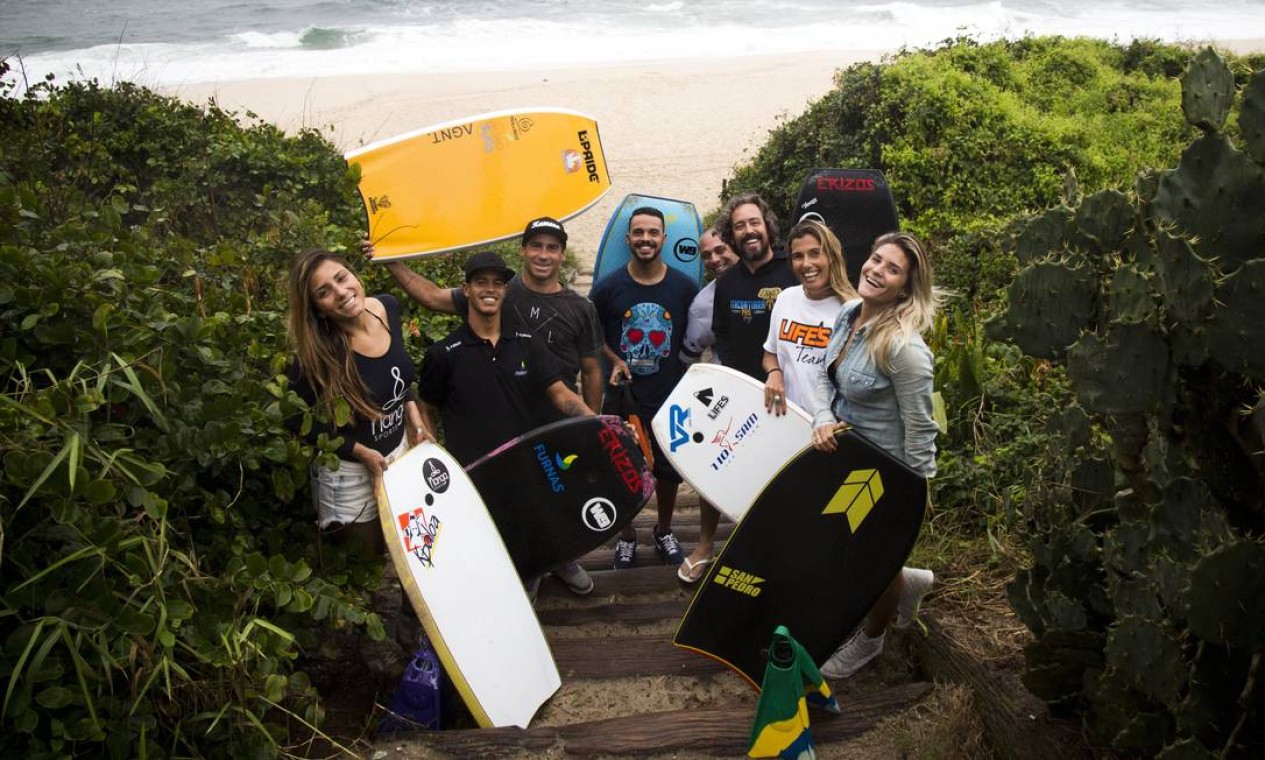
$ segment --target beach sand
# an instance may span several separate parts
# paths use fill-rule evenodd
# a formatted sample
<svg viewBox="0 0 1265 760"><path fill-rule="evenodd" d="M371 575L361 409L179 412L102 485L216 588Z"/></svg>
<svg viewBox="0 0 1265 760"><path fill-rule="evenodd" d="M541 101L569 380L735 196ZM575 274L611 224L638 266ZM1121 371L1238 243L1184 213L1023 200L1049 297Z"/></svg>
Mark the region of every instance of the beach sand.
<svg viewBox="0 0 1265 760"><path fill-rule="evenodd" d="M612 179L612 188L599 203L567 224L572 249L590 268L608 218L622 197L632 192L691 200L704 215L718 206L723 180L763 144L769 130L830 90L835 71L860 61L880 59L880 51L838 51L778 56L758 56L722 59L657 61L611 66L552 70L279 79L189 84L162 88L164 92L199 104L213 98L220 107L233 111L249 111L287 131L307 127L319 129L342 151L429 125L491 111L547 106L568 108L591 115L598 121Z"/></svg>

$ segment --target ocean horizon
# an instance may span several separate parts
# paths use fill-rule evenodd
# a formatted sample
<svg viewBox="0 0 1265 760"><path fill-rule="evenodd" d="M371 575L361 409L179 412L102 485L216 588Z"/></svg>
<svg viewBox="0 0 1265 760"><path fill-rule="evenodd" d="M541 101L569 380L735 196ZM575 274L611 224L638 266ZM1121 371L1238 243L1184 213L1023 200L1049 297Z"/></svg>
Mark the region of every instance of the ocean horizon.
<svg viewBox="0 0 1265 760"><path fill-rule="evenodd" d="M145 0L120 0L87 8L75 0L0 0L0 54L33 82L51 74L61 79L95 78L104 82L128 80L155 86L198 82L377 74L545 69L671 59L702 59L824 51L872 51L927 46L962 35L988 40L1043 34L1096 37L1124 42L1138 38L1190 43L1265 38L1265 16L1259 0L1104 0L912 0L905 2L846 0L663 0L638 6L611 0L211 0L192 4Z"/></svg>

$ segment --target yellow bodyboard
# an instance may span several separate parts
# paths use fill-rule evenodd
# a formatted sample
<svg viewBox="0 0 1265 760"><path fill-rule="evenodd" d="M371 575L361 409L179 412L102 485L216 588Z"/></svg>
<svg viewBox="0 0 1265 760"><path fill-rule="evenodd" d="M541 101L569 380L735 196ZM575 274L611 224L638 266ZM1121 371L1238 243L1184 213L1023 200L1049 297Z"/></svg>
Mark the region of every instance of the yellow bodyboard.
<svg viewBox="0 0 1265 760"><path fill-rule="evenodd" d="M610 189L610 178L595 119L562 108L490 113L428 127L351 151L344 158L361 170L359 189L367 213L369 237L375 248L374 260L413 258L489 243L520 235L529 220L547 215L564 221L588 209Z"/></svg>

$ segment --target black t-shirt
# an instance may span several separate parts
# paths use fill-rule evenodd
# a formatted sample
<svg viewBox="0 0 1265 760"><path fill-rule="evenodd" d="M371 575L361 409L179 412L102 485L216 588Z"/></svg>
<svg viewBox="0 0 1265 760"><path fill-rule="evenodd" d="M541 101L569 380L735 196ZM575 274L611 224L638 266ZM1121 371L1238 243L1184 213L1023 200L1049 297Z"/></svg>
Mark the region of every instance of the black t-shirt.
<svg viewBox="0 0 1265 760"><path fill-rule="evenodd" d="M355 352L354 361L360 376L368 390L370 402L383 411L382 419L356 419L352 424L335 429L331 423L316 422L307 438L313 443L321 432L331 436L342 436L344 440L336 452L341 459L354 461L352 451L356 442L386 455L399 446L405 430L404 407L406 402L415 398L412 388L417 369L405 349L398 301L391 294L374 295L384 306L391 339L387 350L381 357L367 357ZM311 406L317 403L316 394L295 359L288 372L292 388Z"/></svg>
<svg viewBox="0 0 1265 760"><path fill-rule="evenodd" d="M653 285L643 285L634 280L625 267L612 272L595 285L590 294L604 332L605 341L629 366L632 376L632 389L645 415L651 418L676 385L684 371L679 355L684 336L690 306L699 289L697 284L677 270L668 267L664 279Z"/></svg>
<svg viewBox="0 0 1265 760"><path fill-rule="evenodd" d="M464 466L512 439L542 424L545 410L552 408L545 397L545 389L561 377L558 364L542 343L527 333L505 330L495 346L472 331L467 322L441 341L429 347L420 372L419 389L422 401L440 410L447 450Z"/></svg>
<svg viewBox="0 0 1265 760"><path fill-rule="evenodd" d="M768 334L772 307L783 288L794 286L797 282L784 253L776 252L773 257L752 274L743 262L737 263L716 280L716 286L712 327L715 335L715 347L724 365L741 371L756 379L764 379L762 366L763 346Z"/></svg>
<svg viewBox="0 0 1265 760"><path fill-rule="evenodd" d="M599 356L602 349L602 333L593 304L587 299L569 288L564 287L557 293L542 294L528 288L518 276L508 283L502 310L502 323L507 329L528 333L542 340L560 365L563 382L571 389L578 392L576 381L582 358ZM452 289L452 296L457 314L466 313L469 301L461 289Z"/></svg>

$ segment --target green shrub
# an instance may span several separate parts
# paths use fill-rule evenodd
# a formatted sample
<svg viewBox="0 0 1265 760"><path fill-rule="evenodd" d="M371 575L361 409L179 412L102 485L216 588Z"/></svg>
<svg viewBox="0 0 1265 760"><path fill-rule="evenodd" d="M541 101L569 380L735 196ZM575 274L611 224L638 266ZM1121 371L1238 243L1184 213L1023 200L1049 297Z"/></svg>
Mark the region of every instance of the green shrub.
<svg viewBox="0 0 1265 760"><path fill-rule="evenodd" d="M284 277L293 252L314 245L346 250L356 243L361 216L352 176L334 148L314 132L288 137L264 123L240 124L234 114L186 105L127 84L111 87L39 84L27 97L0 96L0 573L6 582L0 601L0 752L10 757L92 754L106 756L269 756L322 721L320 699L297 663L317 656L331 628L355 625L381 637L381 621L364 607L362 592L377 570L327 552L319 563L307 487L307 465L314 452L293 437L286 420L310 414L287 386ZM372 271L368 287L386 286L385 272Z"/></svg>

